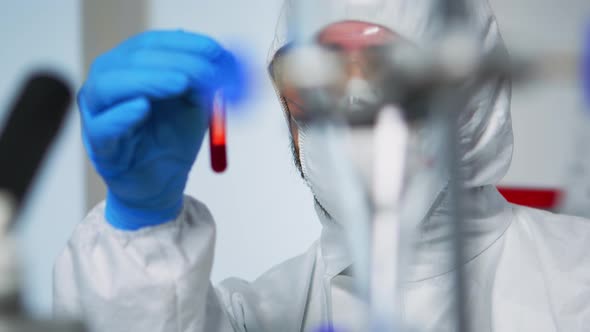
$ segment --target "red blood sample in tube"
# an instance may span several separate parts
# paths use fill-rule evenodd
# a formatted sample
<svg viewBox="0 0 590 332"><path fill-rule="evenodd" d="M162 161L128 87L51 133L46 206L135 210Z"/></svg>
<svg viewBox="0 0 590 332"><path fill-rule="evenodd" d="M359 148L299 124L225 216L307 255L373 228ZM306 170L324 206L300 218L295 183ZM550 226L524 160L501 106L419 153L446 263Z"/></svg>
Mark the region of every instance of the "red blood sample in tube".
<svg viewBox="0 0 590 332"><path fill-rule="evenodd" d="M221 173L225 171L227 167L226 133L226 107L223 95L221 92L217 92L214 97L212 114L211 115L209 127L210 149L210 156L212 169L217 173Z"/></svg>

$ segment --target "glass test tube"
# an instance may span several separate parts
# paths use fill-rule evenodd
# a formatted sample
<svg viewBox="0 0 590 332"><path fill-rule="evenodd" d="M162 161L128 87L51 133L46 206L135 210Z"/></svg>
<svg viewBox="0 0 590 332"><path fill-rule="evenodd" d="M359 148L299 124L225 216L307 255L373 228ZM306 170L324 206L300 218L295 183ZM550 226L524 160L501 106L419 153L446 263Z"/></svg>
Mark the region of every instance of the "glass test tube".
<svg viewBox="0 0 590 332"><path fill-rule="evenodd" d="M226 107L224 97L222 91L216 91L213 102L213 108L210 120L209 128L210 148L210 157L212 169L217 173L223 173L227 168L227 155L226 142L227 138L226 136L227 132L226 123Z"/></svg>

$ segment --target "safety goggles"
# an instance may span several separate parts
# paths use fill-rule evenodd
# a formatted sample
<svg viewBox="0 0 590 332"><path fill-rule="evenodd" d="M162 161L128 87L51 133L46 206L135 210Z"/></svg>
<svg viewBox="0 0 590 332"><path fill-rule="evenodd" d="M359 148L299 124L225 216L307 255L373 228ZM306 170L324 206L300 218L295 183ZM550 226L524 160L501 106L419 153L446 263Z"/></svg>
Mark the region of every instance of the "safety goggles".
<svg viewBox="0 0 590 332"><path fill-rule="evenodd" d="M412 108L418 112L423 108L421 104L425 99L426 89L414 89L409 93L408 87L399 86L396 74L393 48L412 46L391 30L381 25L352 20L346 20L331 24L319 31L310 43L290 43L282 47L275 55L269 66L269 72L290 116L297 121L307 121L311 119L330 117L340 117L349 122L358 123L371 123L377 111L386 103L394 103Z"/></svg>

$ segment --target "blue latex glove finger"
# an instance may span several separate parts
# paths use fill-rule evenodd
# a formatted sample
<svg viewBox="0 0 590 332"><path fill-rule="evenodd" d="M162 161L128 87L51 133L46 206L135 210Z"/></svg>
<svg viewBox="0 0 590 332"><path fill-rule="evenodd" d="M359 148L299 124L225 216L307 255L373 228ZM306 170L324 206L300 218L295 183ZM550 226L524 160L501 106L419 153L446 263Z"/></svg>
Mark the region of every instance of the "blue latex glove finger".
<svg viewBox="0 0 590 332"><path fill-rule="evenodd" d="M220 56L223 56L226 52L222 46L213 39L205 35L179 30L150 31L139 34L129 39L121 44L112 51L117 52L121 51L128 52L140 49L154 49L176 51L197 54L208 59L213 60Z"/></svg>
<svg viewBox="0 0 590 332"><path fill-rule="evenodd" d="M183 73L189 77L191 81L191 90L195 95L212 94L216 90L222 88L228 94L232 94L232 91L241 89L242 83L242 76L240 66L230 53L225 52L225 56L221 56L214 61L202 57L198 55L188 53L163 50L142 49L129 54L133 60L123 65L127 68L149 69L168 70ZM237 99L230 96L226 96L233 100Z"/></svg>
<svg viewBox="0 0 590 332"><path fill-rule="evenodd" d="M130 39L97 59L78 98L83 122L83 138L90 157L98 172L103 177L108 188L106 211L107 220L115 227L126 230L133 230L162 223L174 219L182 208L183 192L189 172L200 148L207 126L212 94L217 89L239 90L243 80L237 59L211 39L205 36L178 31L147 32Z"/></svg>
<svg viewBox="0 0 590 332"><path fill-rule="evenodd" d="M139 34L123 42L116 47L96 58L92 66L91 71L102 71L117 66L121 67L133 61L129 59L131 53L139 50L148 49L177 52L178 53L183 52L198 55L209 60L215 60L217 57L222 56L226 53L222 46L209 37L197 34L177 30L175 31L150 31Z"/></svg>
<svg viewBox="0 0 590 332"><path fill-rule="evenodd" d="M117 138L136 128L148 114L143 112L140 117L137 112L132 112L115 107L104 109L111 106L139 95L150 100L160 100L180 96L192 89L192 104L200 104L196 100L205 92L210 93L222 83L216 82L221 70L197 57L192 57L187 55L153 51L141 55L142 60L132 65L127 69L102 73L95 79L90 81L85 87L79 101L83 115L89 125L86 128L91 141L96 146L104 146L108 143L113 144ZM149 68L150 66L159 69L136 69L131 67L140 67ZM189 72L191 77L186 77L181 71ZM170 68L176 71L163 71Z"/></svg>
<svg viewBox="0 0 590 332"><path fill-rule="evenodd" d="M239 63L232 54L222 49L218 49L216 59L211 59L198 53L190 53L160 49L143 48L123 53L118 50L112 51L101 57L93 64L87 85L88 95L87 106L92 110L111 106L115 103L126 99L128 94L135 94L134 89L118 89L123 83L112 87L113 77L119 73L111 73L116 70L133 68L142 69L177 71L186 75L191 79L191 88L195 95L211 94L218 89L223 89L227 99L232 100L240 99L244 83L243 71ZM153 98L160 99L166 95L147 95ZM184 37L191 36L182 34ZM93 89L99 90L94 93ZM198 39L192 43L197 43Z"/></svg>
<svg viewBox="0 0 590 332"><path fill-rule="evenodd" d="M112 70L104 72L91 76L80 92L78 98L82 111L92 115L104 112L104 110L115 105L120 102L140 96L152 100L160 100L175 97L181 95L188 89L190 82L188 77L181 73L172 71L139 69L122 69L120 70Z"/></svg>
<svg viewBox="0 0 590 332"><path fill-rule="evenodd" d="M97 171L104 177L109 177L122 172L128 169L128 165L133 154L125 154L121 153L121 145L125 135L132 136L141 125L146 122L149 116L151 107L149 100L143 97L136 98L120 103L108 110L89 119L89 115L82 113L83 131L83 141L90 158L97 167ZM124 160L125 156L128 160Z"/></svg>
<svg viewBox="0 0 590 332"><path fill-rule="evenodd" d="M158 31L141 34L129 40L119 47L119 51L128 52L136 51L139 49L155 49L189 53L194 55L196 54L217 64L217 67L223 69L223 72L218 76L224 89L224 96L230 101L236 101L242 99L245 93L245 75L243 70L243 66L234 55L227 51L215 41L209 37L199 34L178 30L174 31Z"/></svg>

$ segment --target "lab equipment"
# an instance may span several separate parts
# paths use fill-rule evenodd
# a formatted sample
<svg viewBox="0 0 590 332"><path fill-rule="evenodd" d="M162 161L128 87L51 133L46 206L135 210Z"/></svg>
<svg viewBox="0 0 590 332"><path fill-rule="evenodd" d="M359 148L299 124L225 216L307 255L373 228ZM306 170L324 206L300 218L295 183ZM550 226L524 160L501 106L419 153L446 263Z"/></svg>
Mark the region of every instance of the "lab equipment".
<svg viewBox="0 0 590 332"><path fill-rule="evenodd" d="M39 71L31 73L9 113L7 121L0 134L0 155L2 159L0 166L0 331L23 332L50 331L83 332L83 325L79 322L34 319L27 314L22 302L21 293L24 283L17 249L13 236L14 226L26 201L28 192L34 182L36 173L41 166L47 151L58 134L71 103L71 93L69 85L55 73L47 71Z"/></svg>
<svg viewBox="0 0 590 332"><path fill-rule="evenodd" d="M403 112L389 104L380 112L376 121L374 139L375 150L374 161L374 185L372 195L374 202L371 240L371 278L370 282L371 320L370 325L371 331L389 331L394 329L397 324L399 307L401 302L399 298L400 278L407 272L402 266L402 261L410 252L401 247L402 239L410 243L414 242L404 226L401 214L402 208L402 201L406 169L407 150L409 138L409 128L403 120Z"/></svg>
<svg viewBox="0 0 590 332"><path fill-rule="evenodd" d="M211 101L216 90L224 89L234 94L240 89L238 85L238 64L233 55L211 39L201 35L180 31L159 31L144 33L128 40L95 61L88 78L79 95L79 104L82 117L84 142L91 160L108 187L106 202L106 217L114 227L124 230L134 230L167 222L175 219L182 209L183 193L189 172L199 151L209 121Z"/></svg>
<svg viewBox="0 0 590 332"><path fill-rule="evenodd" d="M38 71L31 74L21 90L21 94L15 101L0 135L0 155L2 159L0 166L0 189L8 194L13 204L11 210L18 211L25 202L27 191L33 182L36 174L44 159L46 151L54 140L61 128L72 98L69 86L55 73ZM17 219L15 215L12 220Z"/></svg>
<svg viewBox="0 0 590 332"><path fill-rule="evenodd" d="M210 152L211 165L213 170L218 173L225 171L227 167L227 150L226 146L227 134L226 117L227 115L224 97L222 91L217 91L213 101L213 108L211 116L209 128Z"/></svg>

